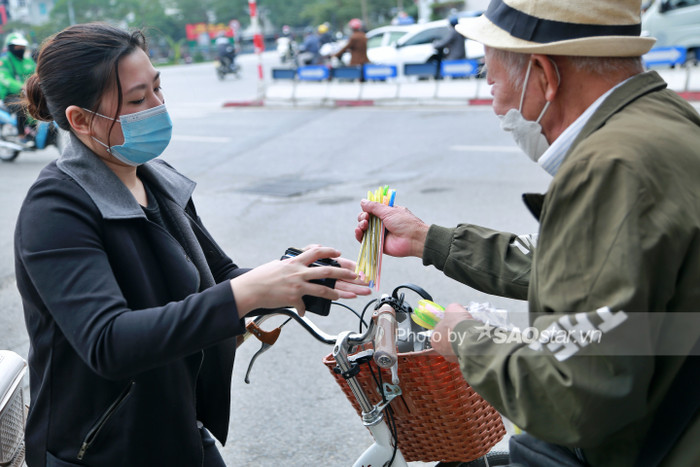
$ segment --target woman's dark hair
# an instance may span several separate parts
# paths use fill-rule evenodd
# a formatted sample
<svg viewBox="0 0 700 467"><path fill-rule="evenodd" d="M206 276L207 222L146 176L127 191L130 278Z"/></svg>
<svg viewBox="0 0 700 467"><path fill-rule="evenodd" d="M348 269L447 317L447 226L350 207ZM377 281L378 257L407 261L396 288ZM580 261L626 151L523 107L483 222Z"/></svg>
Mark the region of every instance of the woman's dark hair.
<svg viewBox="0 0 700 467"><path fill-rule="evenodd" d="M25 83L25 89L27 109L30 115L38 120L49 121L54 120L60 128L69 131L70 125L65 115L66 108L73 105L96 111L101 97L112 85L116 85L118 96L118 105L114 118L118 117L122 104L122 96L118 65L120 59L138 48L147 53L146 38L140 30L130 33L104 23L88 23L71 26L45 40L38 56L36 71Z"/></svg>

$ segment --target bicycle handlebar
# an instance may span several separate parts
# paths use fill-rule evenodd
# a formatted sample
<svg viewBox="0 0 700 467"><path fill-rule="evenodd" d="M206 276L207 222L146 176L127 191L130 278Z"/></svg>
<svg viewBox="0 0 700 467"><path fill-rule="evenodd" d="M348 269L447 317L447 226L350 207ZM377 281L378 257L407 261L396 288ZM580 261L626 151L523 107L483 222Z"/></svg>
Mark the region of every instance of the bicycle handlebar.
<svg viewBox="0 0 700 467"><path fill-rule="evenodd" d="M389 369L397 362L396 333L397 328L396 313L393 307L388 304L384 304L379 309L375 310L373 316L376 320L376 331L374 339L374 360L379 367Z"/></svg>

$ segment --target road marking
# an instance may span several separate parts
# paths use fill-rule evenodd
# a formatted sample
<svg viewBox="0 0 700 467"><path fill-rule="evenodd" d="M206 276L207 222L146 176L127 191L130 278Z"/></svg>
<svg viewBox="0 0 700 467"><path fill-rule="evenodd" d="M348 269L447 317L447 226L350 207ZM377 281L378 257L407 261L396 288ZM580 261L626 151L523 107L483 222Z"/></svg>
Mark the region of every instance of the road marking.
<svg viewBox="0 0 700 467"><path fill-rule="evenodd" d="M183 135L173 135L172 138L173 140L189 142L213 143L217 144L230 142L232 138L225 137L205 136Z"/></svg>
<svg viewBox="0 0 700 467"><path fill-rule="evenodd" d="M522 152L520 148L513 146L478 146L460 145L450 146L449 150L453 151L476 152Z"/></svg>

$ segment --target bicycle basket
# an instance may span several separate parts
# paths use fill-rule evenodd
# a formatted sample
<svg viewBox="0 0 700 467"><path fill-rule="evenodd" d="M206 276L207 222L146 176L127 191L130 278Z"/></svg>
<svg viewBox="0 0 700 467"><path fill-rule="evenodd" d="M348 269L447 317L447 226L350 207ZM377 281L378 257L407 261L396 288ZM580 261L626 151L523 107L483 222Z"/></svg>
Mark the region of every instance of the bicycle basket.
<svg viewBox="0 0 700 467"><path fill-rule="evenodd" d="M452 462L457 461L468 462L485 455L505 436L505 429L500 414L473 390L463 377L458 364L447 361L432 349L423 351L398 354L398 372L402 394L391 403L398 434L398 446L407 461L433 462L437 461ZM362 388L374 405L381 400L376 383L366 366L362 365L356 377ZM330 353L323 360L342 390L360 416L361 410L344 378L332 370L337 364ZM382 382L392 382L389 370L382 370ZM372 368L376 376L378 367L371 361Z"/></svg>

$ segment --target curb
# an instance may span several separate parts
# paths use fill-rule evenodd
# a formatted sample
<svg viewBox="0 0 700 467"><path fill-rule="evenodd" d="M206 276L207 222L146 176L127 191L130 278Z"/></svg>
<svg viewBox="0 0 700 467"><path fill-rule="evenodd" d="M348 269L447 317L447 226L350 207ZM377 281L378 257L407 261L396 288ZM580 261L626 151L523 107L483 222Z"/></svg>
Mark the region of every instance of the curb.
<svg viewBox="0 0 700 467"><path fill-rule="evenodd" d="M253 100L249 101L235 101L225 102L221 105L224 107L261 107L265 105L264 100Z"/></svg>
<svg viewBox="0 0 700 467"><path fill-rule="evenodd" d="M373 107L379 105L387 104L391 105L391 99L383 100L357 99L341 100L337 99L332 101L332 106L337 107ZM249 101L229 101L222 104L223 107L262 107L266 105L265 100L251 100ZM700 91L676 91L677 94L688 102L696 102L700 101ZM473 98L471 99L466 99L466 105L471 106L491 106L493 102L493 98ZM397 104L397 101L392 102ZM456 102L452 101L453 105Z"/></svg>
<svg viewBox="0 0 700 467"><path fill-rule="evenodd" d="M677 91L678 95L680 96L688 101L700 101L700 91Z"/></svg>

